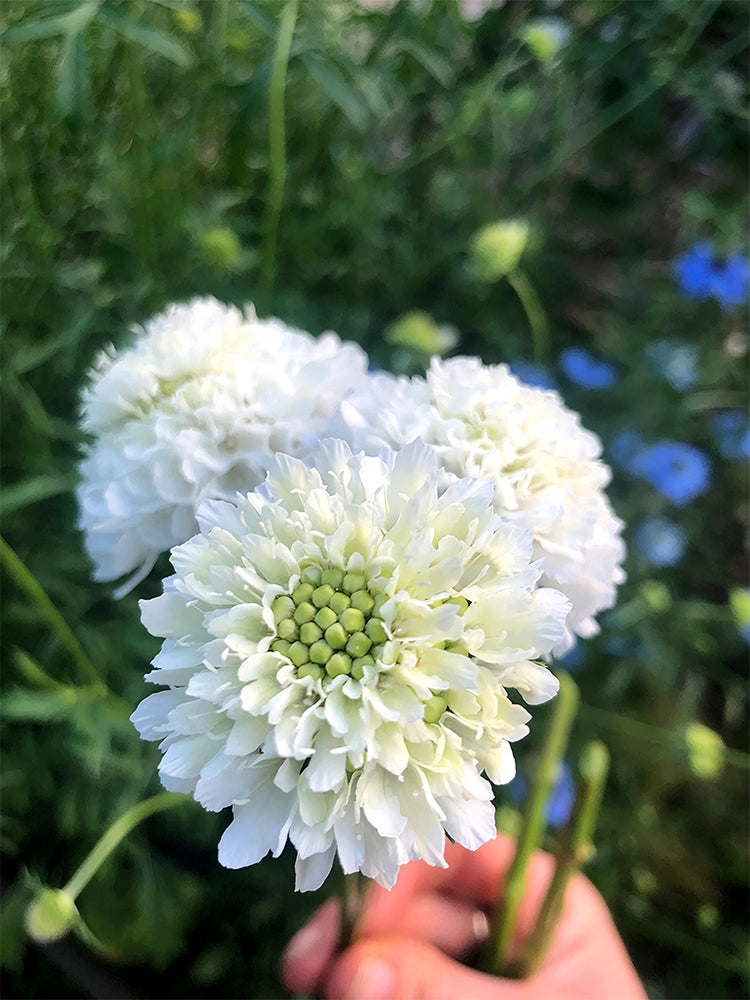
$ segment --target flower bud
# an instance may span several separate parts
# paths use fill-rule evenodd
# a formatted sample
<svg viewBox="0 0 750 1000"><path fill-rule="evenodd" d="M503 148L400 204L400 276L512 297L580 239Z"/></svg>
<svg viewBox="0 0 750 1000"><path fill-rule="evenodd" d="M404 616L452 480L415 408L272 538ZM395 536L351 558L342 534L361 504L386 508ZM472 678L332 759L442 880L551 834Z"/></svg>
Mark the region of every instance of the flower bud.
<svg viewBox="0 0 750 1000"><path fill-rule="evenodd" d="M61 889L43 888L26 910L25 921L26 931L33 940L39 943L45 943L57 940L70 931L78 916L78 912L73 898Z"/></svg>
<svg viewBox="0 0 750 1000"><path fill-rule="evenodd" d="M450 326L439 326L428 313L420 311L411 311L398 319L385 330L385 338L391 344L404 347L428 356L443 355L455 347L458 340L457 330Z"/></svg>
<svg viewBox="0 0 750 1000"><path fill-rule="evenodd" d="M570 29L563 21L557 18L542 18L530 22L523 31L522 38L539 62L548 65L553 63L561 50L568 41L570 34Z"/></svg>
<svg viewBox="0 0 750 1000"><path fill-rule="evenodd" d="M497 222L481 228L472 238L470 244L470 253L477 277L483 281L492 281L500 279L515 269L527 245L529 233L529 225L527 221L520 219Z"/></svg>

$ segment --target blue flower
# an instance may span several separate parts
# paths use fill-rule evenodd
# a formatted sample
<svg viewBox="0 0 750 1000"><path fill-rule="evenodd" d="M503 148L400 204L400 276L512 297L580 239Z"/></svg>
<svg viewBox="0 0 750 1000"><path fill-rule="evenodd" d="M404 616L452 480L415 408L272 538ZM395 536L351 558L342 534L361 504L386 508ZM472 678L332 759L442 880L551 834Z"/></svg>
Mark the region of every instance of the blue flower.
<svg viewBox="0 0 750 1000"><path fill-rule="evenodd" d="M626 428L616 434L609 446L609 452L614 463L627 471L633 472L633 463L643 446L642 436L631 428Z"/></svg>
<svg viewBox="0 0 750 1000"><path fill-rule="evenodd" d="M722 456L731 460L740 460L750 458L750 422L746 413L738 409L721 411L715 414L712 419L712 426Z"/></svg>
<svg viewBox="0 0 750 1000"><path fill-rule="evenodd" d="M715 269L712 282L711 292L718 301L723 309L727 312L733 306L742 304L747 299L748 286L749 262L747 257L734 253L728 257L723 267Z"/></svg>
<svg viewBox="0 0 750 1000"><path fill-rule="evenodd" d="M579 641L561 656L555 658L557 664L568 672L572 673L580 668L584 662L585 658L584 642Z"/></svg>
<svg viewBox="0 0 750 1000"><path fill-rule="evenodd" d="M534 387L545 389L556 389L557 387L551 376L544 367L521 359L517 359L509 364L510 372L527 385Z"/></svg>
<svg viewBox="0 0 750 1000"><path fill-rule="evenodd" d="M634 541L636 550L655 566L660 567L667 567L675 565L682 557L686 549L687 539L685 530L678 524L666 517L654 517L643 522L636 532Z"/></svg>
<svg viewBox="0 0 750 1000"><path fill-rule="evenodd" d="M611 387L617 380L617 373L614 365L596 358L583 347L572 346L564 349L560 356L560 366L567 377L578 386L587 389L601 389Z"/></svg>
<svg viewBox="0 0 750 1000"><path fill-rule="evenodd" d="M632 460L631 471L650 482L665 497L678 505L684 505L707 491L711 481L711 468L709 460L703 452L691 445L680 442L664 440L641 450Z"/></svg>
<svg viewBox="0 0 750 1000"><path fill-rule="evenodd" d="M555 779L546 803L545 814L547 822L554 828L559 828L565 825L568 821L575 803L576 791L575 783L569 765L564 761L558 761ZM521 807L528 797L530 791L528 777L524 774L519 772L508 787L512 800Z"/></svg>
<svg viewBox="0 0 750 1000"><path fill-rule="evenodd" d="M748 292L748 279L750 275L750 262L747 257L737 252L730 254L723 263L717 261L712 247L705 243L696 243L689 252L676 259L674 266L674 272L681 290L687 298L701 300L712 296L716 298L723 310L728 311L733 307L741 304L746 300Z"/></svg>
<svg viewBox="0 0 750 1000"><path fill-rule="evenodd" d="M714 256L712 247L708 244L702 243L696 243L689 252L680 257L675 261L674 270L679 286L686 297L692 299L705 299L712 293L712 287Z"/></svg>
<svg viewBox="0 0 750 1000"><path fill-rule="evenodd" d="M660 375L678 391L683 392L689 389L694 385L698 377L697 366L697 351L693 346L672 342L668 340L661 340L647 346L646 353L653 370Z"/></svg>

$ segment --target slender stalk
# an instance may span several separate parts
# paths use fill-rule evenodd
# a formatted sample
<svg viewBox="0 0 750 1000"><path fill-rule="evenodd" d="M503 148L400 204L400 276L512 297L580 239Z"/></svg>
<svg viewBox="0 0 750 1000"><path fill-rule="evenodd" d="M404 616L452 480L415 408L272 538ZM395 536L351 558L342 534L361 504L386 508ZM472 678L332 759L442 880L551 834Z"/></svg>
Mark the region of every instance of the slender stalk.
<svg viewBox="0 0 750 1000"><path fill-rule="evenodd" d="M351 944L354 939L358 923L361 917L364 907L366 892L369 881L366 877L357 872L344 876L344 886L342 900L341 923L338 948L343 951Z"/></svg>
<svg viewBox="0 0 750 1000"><path fill-rule="evenodd" d="M593 852L593 837L609 767L609 754L605 745L597 740L585 745L579 760L579 778L577 799L572 818L567 828L562 847L557 855L555 871L534 928L526 942L518 964L521 977L530 976L539 968L549 949L556 924L562 911L566 891L570 878L590 857Z"/></svg>
<svg viewBox="0 0 750 1000"><path fill-rule="evenodd" d="M186 801L186 796L172 792L164 792L143 801L130 808L112 824L95 845L61 891L74 900L93 877L104 862L126 836L142 821L154 814L176 806Z"/></svg>
<svg viewBox="0 0 750 1000"><path fill-rule="evenodd" d="M92 684L103 690L107 690L96 669L66 621L47 595L39 582L4 539L0 536L0 563L16 585L36 607L51 629L75 663L82 682Z"/></svg>
<svg viewBox="0 0 750 1000"><path fill-rule="evenodd" d="M284 102L287 68L298 9L298 0L289 0L281 14L269 90L269 185L266 208L261 264L261 271L269 303L273 292L276 274L276 257L278 233L286 174Z"/></svg>
<svg viewBox="0 0 750 1000"><path fill-rule="evenodd" d="M507 280L516 293L521 303L530 325L534 349L534 359L539 364L544 363L547 357L549 345L549 322L543 305L528 277L524 272L517 268L507 275Z"/></svg>
<svg viewBox="0 0 750 1000"><path fill-rule="evenodd" d="M517 921L519 907L526 888L526 875L530 857L540 844L545 825L545 808L554 780L557 764L564 754L571 725L577 709L579 698L578 687L566 672L559 672L560 688L539 764L533 779L529 797L524 811L515 854L506 878L503 897L498 906L492 924L485 963L487 971L496 975L506 974L510 971L509 952Z"/></svg>

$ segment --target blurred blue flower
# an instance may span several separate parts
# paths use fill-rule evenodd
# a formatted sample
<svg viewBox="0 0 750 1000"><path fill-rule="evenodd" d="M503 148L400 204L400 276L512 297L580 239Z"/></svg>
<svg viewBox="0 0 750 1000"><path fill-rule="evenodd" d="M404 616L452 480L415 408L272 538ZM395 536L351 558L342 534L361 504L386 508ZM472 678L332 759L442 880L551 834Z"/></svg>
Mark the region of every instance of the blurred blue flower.
<svg viewBox="0 0 750 1000"><path fill-rule="evenodd" d="M681 559L685 552L687 544L687 536L685 530L678 524L666 517L654 517L643 522L636 532L634 541L636 550L655 566L660 567L667 567L675 565Z"/></svg>
<svg viewBox="0 0 750 1000"><path fill-rule="evenodd" d="M714 273L711 292L725 311L734 306L742 304L747 299L749 264L748 258L743 256L738 253L734 253L728 257L724 265L716 269Z"/></svg>
<svg viewBox="0 0 750 1000"><path fill-rule="evenodd" d="M697 350L691 345L681 344L666 340L660 340L647 346L646 353L653 370L673 386L676 390L683 392L691 388L698 379L697 364Z"/></svg>
<svg viewBox="0 0 750 1000"><path fill-rule="evenodd" d="M687 298L696 299L706 298L711 294L712 286L714 255L712 247L705 243L696 243L687 253L676 259L674 266L674 271L679 285L683 293Z"/></svg>
<svg viewBox="0 0 750 1000"><path fill-rule="evenodd" d="M560 357L560 366L567 377L578 386L587 389L601 389L611 387L617 380L617 373L614 365L595 357L583 347L569 346L562 351Z"/></svg>
<svg viewBox="0 0 750 1000"><path fill-rule="evenodd" d="M707 456L700 450L689 444L668 440L664 440L642 449L632 460L631 469L635 474L647 480L665 497L678 505L684 505L707 491L711 481L711 467Z"/></svg>
<svg viewBox="0 0 750 1000"><path fill-rule="evenodd" d="M639 433L630 428L625 428L616 434L609 446L609 452L614 463L625 470L632 472L634 460L643 447L643 440Z"/></svg>
<svg viewBox="0 0 750 1000"><path fill-rule="evenodd" d="M547 822L554 828L560 828L568 822L575 802L576 792L575 782L569 765L564 761L558 761L555 779L546 804L545 813ZM529 781L526 774L519 772L508 786L509 793L514 802L521 808L525 802L530 792Z"/></svg>
<svg viewBox="0 0 750 1000"><path fill-rule="evenodd" d="M735 409L722 411L715 414L712 419L712 427L715 434L720 452L726 458L732 460L738 460L750 458L750 421L747 414L743 410Z"/></svg>
<svg viewBox="0 0 750 1000"><path fill-rule="evenodd" d="M723 263L718 262L710 243L696 243L687 253L676 259L674 266L674 272L681 290L687 298L699 300L714 296L725 311L744 302L748 292L748 278L750 274L750 262L747 257L737 252L730 254Z"/></svg>
<svg viewBox="0 0 750 1000"><path fill-rule="evenodd" d="M556 389L557 387L551 376L544 367L522 359L517 359L509 364L510 372L527 385L544 389Z"/></svg>
<svg viewBox="0 0 750 1000"><path fill-rule="evenodd" d="M561 656L555 658L556 664L570 673L574 672L581 667L585 659L585 651L583 642L579 641Z"/></svg>

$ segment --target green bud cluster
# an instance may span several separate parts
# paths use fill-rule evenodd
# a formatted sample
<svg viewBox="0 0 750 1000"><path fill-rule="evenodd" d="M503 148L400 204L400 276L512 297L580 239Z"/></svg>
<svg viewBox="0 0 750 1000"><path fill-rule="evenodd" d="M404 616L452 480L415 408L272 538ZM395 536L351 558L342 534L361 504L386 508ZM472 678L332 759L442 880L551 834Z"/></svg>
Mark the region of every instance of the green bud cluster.
<svg viewBox="0 0 750 1000"><path fill-rule="evenodd" d="M300 582L291 594L277 596L272 605L276 634L270 649L289 658L296 668L298 677L310 676L317 679L332 678L345 674L361 680L367 665L373 665L388 637L380 612L387 598L384 594L371 595L364 574L331 568L322 570L309 566L302 573Z"/></svg>

